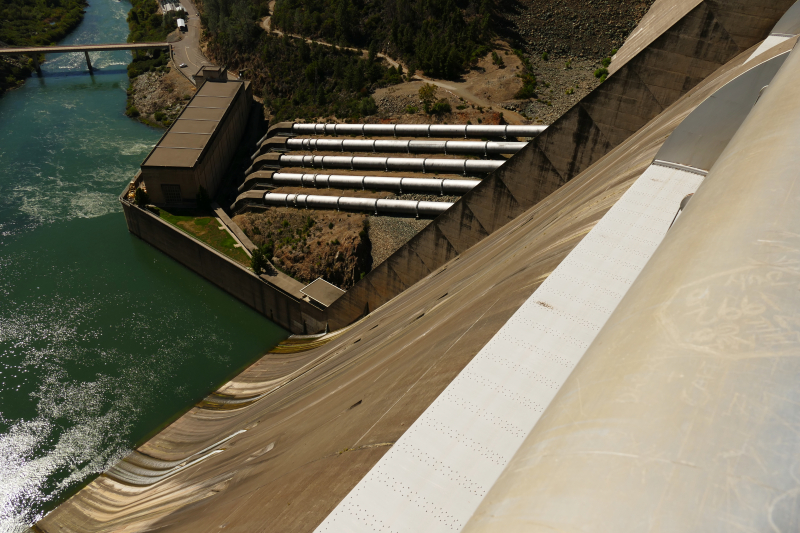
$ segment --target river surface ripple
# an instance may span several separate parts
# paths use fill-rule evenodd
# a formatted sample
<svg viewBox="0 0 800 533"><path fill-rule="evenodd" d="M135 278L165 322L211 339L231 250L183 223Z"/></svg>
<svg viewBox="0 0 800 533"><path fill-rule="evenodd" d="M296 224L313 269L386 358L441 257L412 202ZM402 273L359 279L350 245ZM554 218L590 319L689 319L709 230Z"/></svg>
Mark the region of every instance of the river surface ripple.
<svg viewBox="0 0 800 533"><path fill-rule="evenodd" d="M81 54L48 56L42 78L30 78L24 87L0 97L0 532L20 532L132 449L141 440L214 389L287 335L283 330L128 233L117 197L161 133L124 117L127 52L92 53L92 64L100 70L90 77ZM80 26L63 43L125 42L127 35L126 16L131 4L112 0L93 0Z"/></svg>

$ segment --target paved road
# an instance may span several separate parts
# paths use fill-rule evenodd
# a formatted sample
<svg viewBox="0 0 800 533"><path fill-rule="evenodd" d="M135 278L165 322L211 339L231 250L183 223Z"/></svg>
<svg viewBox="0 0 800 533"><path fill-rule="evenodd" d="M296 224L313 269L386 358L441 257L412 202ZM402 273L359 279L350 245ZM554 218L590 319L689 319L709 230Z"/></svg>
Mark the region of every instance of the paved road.
<svg viewBox="0 0 800 533"><path fill-rule="evenodd" d="M31 47L10 47L0 48L0 55L26 54L39 53L62 53L89 51L89 52L100 51L109 51L162 48L168 49L170 44L166 42L147 42L143 43L111 43L107 44L81 45L45 46Z"/></svg>
<svg viewBox="0 0 800 533"><path fill-rule="evenodd" d="M181 5L187 10L186 22L187 26L187 32L181 34L181 40L177 42L173 43L173 57L176 68L179 68L192 82L192 76L204 65L215 65L204 55L199 41L202 30L200 18L196 7L192 0L180 0ZM236 73L228 71L228 79L239 79ZM185 64L188 66L180 69L179 64Z"/></svg>
<svg viewBox="0 0 800 533"><path fill-rule="evenodd" d="M197 8L191 0L181 0L181 3L187 11L186 21L187 27L187 32L181 34L182 37L180 41L173 43L173 56L177 69L179 64L185 64L188 66L180 69L189 79L193 75L204 65L214 65L204 55L200 46L199 40L202 30Z"/></svg>

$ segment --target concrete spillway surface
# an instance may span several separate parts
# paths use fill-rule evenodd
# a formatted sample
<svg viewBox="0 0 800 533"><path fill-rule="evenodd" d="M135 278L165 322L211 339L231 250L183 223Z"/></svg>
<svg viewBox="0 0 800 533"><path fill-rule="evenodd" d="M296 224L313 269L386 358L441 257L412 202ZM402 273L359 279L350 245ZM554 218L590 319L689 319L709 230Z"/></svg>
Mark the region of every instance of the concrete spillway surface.
<svg viewBox="0 0 800 533"><path fill-rule="evenodd" d="M539 125L524 125L520 126L510 125L497 126L491 125L441 125L419 124L293 124L290 130L291 134L298 135L306 134L323 135L399 136L412 137L461 137L465 138L496 137L535 137L545 130L547 126Z"/></svg>
<svg viewBox="0 0 800 533"><path fill-rule="evenodd" d="M279 207L288 207L336 210L349 210L376 214L395 215L422 217L434 217L444 212L451 207L453 203L443 202L417 201L330 196L266 193L263 198L264 204Z"/></svg>
<svg viewBox="0 0 800 533"><path fill-rule="evenodd" d="M659 244L686 195L695 191L704 176L671 168L652 166L602 219L453 382L315 531L319 533L369 533L377 523L397 532L443 532L460 530L485 496Z"/></svg>
<svg viewBox="0 0 800 533"><path fill-rule="evenodd" d="M498 142L409 140L360 140L338 139L289 139L284 143L287 149L302 151L330 151L409 153L429 153L487 155L513 154L524 148L528 144L524 142Z"/></svg>

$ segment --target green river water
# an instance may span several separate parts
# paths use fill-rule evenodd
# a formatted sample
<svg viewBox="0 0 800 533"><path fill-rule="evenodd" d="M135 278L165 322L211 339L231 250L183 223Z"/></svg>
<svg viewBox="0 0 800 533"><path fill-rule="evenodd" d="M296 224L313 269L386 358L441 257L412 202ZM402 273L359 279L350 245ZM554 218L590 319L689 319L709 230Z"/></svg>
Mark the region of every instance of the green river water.
<svg viewBox="0 0 800 533"><path fill-rule="evenodd" d="M0 97L0 532L24 531L29 525L128 452L136 444L257 358L288 333L127 232L117 197L161 133L124 117L127 52L93 53L92 62L99 70L90 77L81 54L51 55L43 67L43 78L30 78L24 87ZM92 0L83 23L63 43L124 42L127 36L126 16L131 4L114 0Z"/></svg>

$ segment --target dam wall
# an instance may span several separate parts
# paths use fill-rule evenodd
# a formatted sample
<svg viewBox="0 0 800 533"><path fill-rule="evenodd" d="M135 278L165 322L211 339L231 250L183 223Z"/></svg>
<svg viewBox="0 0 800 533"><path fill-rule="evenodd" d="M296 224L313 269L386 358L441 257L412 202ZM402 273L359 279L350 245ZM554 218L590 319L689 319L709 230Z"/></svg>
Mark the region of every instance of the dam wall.
<svg viewBox="0 0 800 533"><path fill-rule="evenodd" d="M743 53L703 82L596 163L547 198L349 328L320 339L303 340L307 345L284 345L271 352L119 463L131 470L145 464L144 476L161 482L143 480L135 487L110 475L102 475L39 522L37 532L86 533L112 531L202 531L224 524L228 529L308 532L316 528L433 402L561 262L650 165L666 139L692 111L745 70L748 53Z"/></svg>
<svg viewBox="0 0 800 533"><path fill-rule="evenodd" d="M765 38L781 15L793 4L793 0L768 1L764 0L694 1L685 3L685 15L618 67L615 73L500 167L336 301L328 310L330 329L340 328L382 305L502 227L547 197L607 154L727 62Z"/></svg>
<svg viewBox="0 0 800 533"><path fill-rule="evenodd" d="M282 327L296 334L313 333L326 330L325 311L282 288L263 279L212 248L164 221L154 214L127 201L124 197L120 198L129 231L246 304Z"/></svg>

